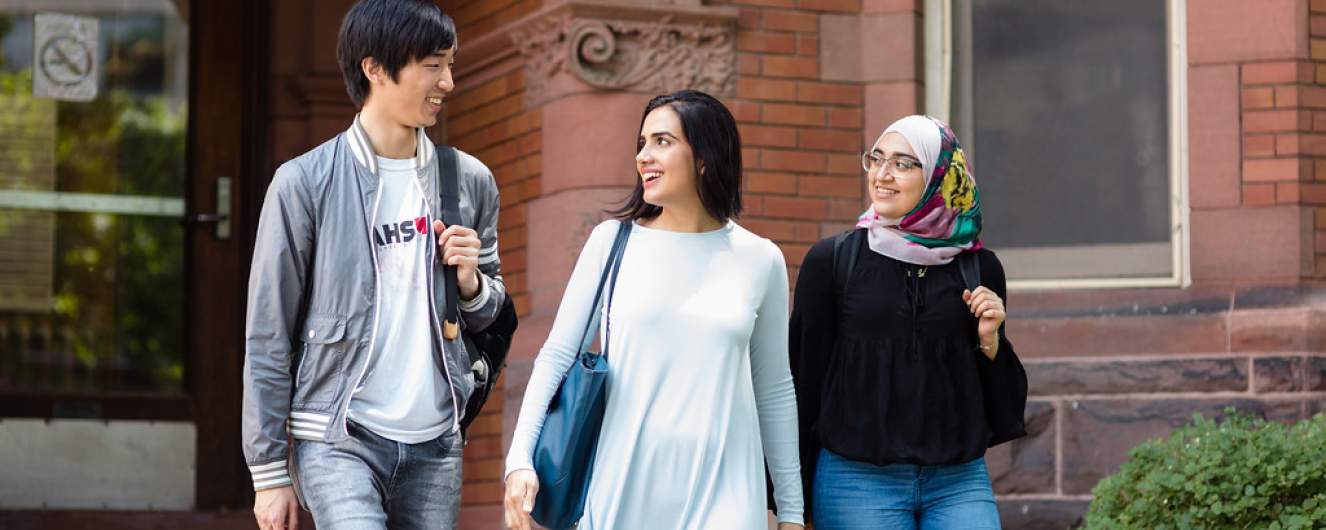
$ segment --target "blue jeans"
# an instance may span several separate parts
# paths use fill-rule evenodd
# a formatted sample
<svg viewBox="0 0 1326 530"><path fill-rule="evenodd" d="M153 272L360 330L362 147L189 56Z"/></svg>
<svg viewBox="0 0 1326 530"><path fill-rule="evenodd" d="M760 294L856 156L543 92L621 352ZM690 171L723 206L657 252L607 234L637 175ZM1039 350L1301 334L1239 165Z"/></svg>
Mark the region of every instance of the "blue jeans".
<svg viewBox="0 0 1326 530"><path fill-rule="evenodd" d="M462 477L462 446L458 434L448 433L433 440L416 444L401 443L381 437L354 423L348 423L350 439L336 444L296 440L293 448L298 489L319 530L375 530L452 529L456 527L459 514Z"/></svg>
<svg viewBox="0 0 1326 530"><path fill-rule="evenodd" d="M1000 529L1000 520L984 459L980 458L963 464L940 466L923 466L904 464L881 466L850 460L827 450L821 450L814 481L813 511L814 525L817 530L864 529L872 530L887 529L955 530L960 529Z"/></svg>

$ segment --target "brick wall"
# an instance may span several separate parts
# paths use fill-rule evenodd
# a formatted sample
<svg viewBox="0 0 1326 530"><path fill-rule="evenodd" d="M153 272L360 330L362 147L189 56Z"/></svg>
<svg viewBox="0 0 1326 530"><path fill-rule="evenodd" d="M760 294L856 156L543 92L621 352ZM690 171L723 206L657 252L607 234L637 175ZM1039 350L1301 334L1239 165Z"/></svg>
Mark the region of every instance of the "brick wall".
<svg viewBox="0 0 1326 530"><path fill-rule="evenodd" d="M1326 108L1326 87L1318 83L1316 69L1323 68L1321 81L1326 83L1326 65L1318 66L1310 61L1286 60L1247 62L1240 64L1242 135L1243 154L1241 199L1244 206L1300 205L1314 207L1315 225L1314 269L1305 270L1304 276L1326 277L1326 219L1326 150ZM1313 28L1326 38L1326 13L1313 16L1323 21ZM1316 40L1321 48L1313 56L1326 59L1326 39Z"/></svg>
<svg viewBox="0 0 1326 530"><path fill-rule="evenodd" d="M739 222L752 231L780 244L793 276L811 244L845 228L859 214L864 203L859 154L862 150L863 92L860 83L826 81L822 78L819 15L823 12L856 13L861 9L860 0L733 0L738 8L736 97L727 102L739 124L743 145L745 212Z"/></svg>
<svg viewBox="0 0 1326 530"><path fill-rule="evenodd" d="M1189 186L1192 211L1193 281L1279 279L1326 277L1322 252L1319 209L1326 201L1326 166L1316 167L1326 161L1326 121L1316 115L1326 108L1326 87L1318 86L1317 57L1326 58L1326 41L1309 37L1309 30L1326 38L1326 23L1318 20L1310 26L1308 3L1294 0L1271 0L1255 3L1222 0L1188 4L1189 124ZM1312 9L1323 8L1320 2L1312 2Z"/></svg>
<svg viewBox="0 0 1326 530"><path fill-rule="evenodd" d="M543 4L541 0L450 0L437 2L452 17L460 32L462 48L473 39L491 34L495 31L539 9ZM471 56L471 60L477 59Z"/></svg>
<svg viewBox="0 0 1326 530"><path fill-rule="evenodd" d="M1314 219L1312 250L1314 267L1305 270L1304 276L1326 278L1326 111L1326 66L1313 61L1326 59L1326 11L1312 14L1313 44L1312 60L1249 61L1239 64L1241 89L1242 147L1243 154L1241 200L1245 207L1259 207L1280 205L1303 205Z"/></svg>
<svg viewBox="0 0 1326 530"><path fill-rule="evenodd" d="M1319 134L1307 135L1301 140L1300 149L1315 156L1311 182L1303 184L1298 194L1304 205L1312 206L1314 211L1313 238L1315 278L1326 278L1326 111L1326 75L1326 2L1313 0L1310 5L1309 27L1310 41L1310 56L1314 75L1299 82L1308 86L1275 87L1276 107L1296 103L1305 111L1312 110L1312 131ZM1294 193L1287 191L1287 198Z"/></svg>
<svg viewBox="0 0 1326 530"><path fill-rule="evenodd" d="M525 282L528 259L526 243L527 202L538 194L539 184L541 133L541 118L538 113L524 110L521 100L523 96L523 73L516 70L478 85L458 90L449 104L446 128L449 143L479 158L492 169L501 197L501 210L499 222L499 248L503 269L503 278L521 316L527 316L529 307ZM504 455L502 433L504 401L499 393L489 400L479 418L471 428L465 459L465 481L462 498L465 506L493 506L501 503ZM498 381L498 389L504 388L504 381Z"/></svg>
<svg viewBox="0 0 1326 530"><path fill-rule="evenodd" d="M455 73L457 86L446 104L445 118L434 137L480 158L492 171L500 192L499 249L505 283L522 320L529 317L527 225L529 200L539 195L542 163L542 114L524 106L524 72L512 61L493 63L494 59L508 55L512 50L493 50L494 31L541 7L539 0L476 0L440 3L458 25L460 46ZM509 401L501 394L507 380L505 373L472 428L465 453L462 522L464 528L500 528L505 448L503 441L503 419Z"/></svg>

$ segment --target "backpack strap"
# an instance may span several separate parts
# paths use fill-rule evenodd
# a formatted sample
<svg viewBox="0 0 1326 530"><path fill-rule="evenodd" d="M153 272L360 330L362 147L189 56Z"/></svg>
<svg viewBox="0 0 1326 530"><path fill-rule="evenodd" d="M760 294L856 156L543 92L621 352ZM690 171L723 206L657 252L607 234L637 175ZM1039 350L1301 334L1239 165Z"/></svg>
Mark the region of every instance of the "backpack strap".
<svg viewBox="0 0 1326 530"><path fill-rule="evenodd" d="M454 148L443 144L436 144L436 155L438 166L438 177L441 208L441 220L448 226L460 223L459 202L459 176L458 157ZM455 340L459 335L459 304L457 267L444 264L444 273L445 307L443 327L443 336L448 340Z"/></svg>
<svg viewBox="0 0 1326 530"><path fill-rule="evenodd" d="M980 286L981 278L980 266L978 253L973 251L967 251L959 254L957 258L960 273L962 277L965 288L970 291L973 291Z"/></svg>
<svg viewBox="0 0 1326 530"><path fill-rule="evenodd" d="M841 299L842 294L846 292L847 284L860 252L861 240L865 233L865 229L854 228L835 236L833 254L833 272L837 294L836 299Z"/></svg>
<svg viewBox="0 0 1326 530"><path fill-rule="evenodd" d="M839 294L845 292L852 271L859 255L861 244L860 238L864 236L865 230L859 228L846 231L837 235L834 240L833 263L835 286ZM981 285L981 271L978 252L962 252L956 258L965 288L969 290L974 290Z"/></svg>

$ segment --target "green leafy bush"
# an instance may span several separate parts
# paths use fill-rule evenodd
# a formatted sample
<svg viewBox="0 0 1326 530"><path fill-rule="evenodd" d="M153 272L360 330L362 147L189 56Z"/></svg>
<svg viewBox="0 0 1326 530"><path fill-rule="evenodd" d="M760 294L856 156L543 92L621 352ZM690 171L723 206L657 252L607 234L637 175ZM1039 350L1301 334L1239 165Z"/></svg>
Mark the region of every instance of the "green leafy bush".
<svg viewBox="0 0 1326 530"><path fill-rule="evenodd" d="M1220 422L1195 415L1193 422L1165 439L1151 440L1131 450L1129 459L1118 472L1098 482L1086 521L1087 529L1303 529L1326 528L1326 414L1289 426L1244 415L1228 408L1228 417Z"/></svg>

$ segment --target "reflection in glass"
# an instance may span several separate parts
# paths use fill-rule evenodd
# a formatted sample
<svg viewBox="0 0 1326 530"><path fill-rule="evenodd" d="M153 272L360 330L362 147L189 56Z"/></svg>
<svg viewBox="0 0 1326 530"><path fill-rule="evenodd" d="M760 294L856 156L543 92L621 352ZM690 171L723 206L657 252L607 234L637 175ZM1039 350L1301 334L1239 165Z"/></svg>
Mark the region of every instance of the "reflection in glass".
<svg viewBox="0 0 1326 530"><path fill-rule="evenodd" d="M0 202L0 235L0 391L180 393L183 379L184 233L178 218L103 207L104 201L133 196L182 203L186 181L187 26L176 2L165 0L106 1L64 2L67 14L97 17L100 33L95 54L100 65L96 100L85 102L56 101L32 96L34 18L39 2L10 2L0 9ZM75 193L88 200L73 206L42 203L15 204L15 196L56 200Z"/></svg>
<svg viewBox="0 0 1326 530"><path fill-rule="evenodd" d="M986 244L996 249L1013 279L1168 277L1173 269L1170 151L1170 130L1166 2L1147 0L976 0L956 3L957 51L954 60L955 93L952 113L959 135L966 141L982 189Z"/></svg>

